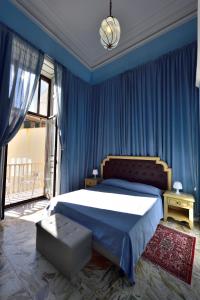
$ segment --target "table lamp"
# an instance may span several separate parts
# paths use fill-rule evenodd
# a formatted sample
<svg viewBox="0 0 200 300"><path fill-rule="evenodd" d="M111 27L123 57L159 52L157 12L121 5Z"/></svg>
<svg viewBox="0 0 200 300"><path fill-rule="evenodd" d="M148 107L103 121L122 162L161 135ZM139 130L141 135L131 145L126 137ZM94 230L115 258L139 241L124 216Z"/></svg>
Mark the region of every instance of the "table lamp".
<svg viewBox="0 0 200 300"><path fill-rule="evenodd" d="M182 188L182 183L178 181L175 181L173 185L173 188L176 189L176 194L180 194L179 190L182 190L183 186Z"/></svg>
<svg viewBox="0 0 200 300"><path fill-rule="evenodd" d="M98 174L98 169L93 169L92 175L93 173L94 177L95 179Z"/></svg>

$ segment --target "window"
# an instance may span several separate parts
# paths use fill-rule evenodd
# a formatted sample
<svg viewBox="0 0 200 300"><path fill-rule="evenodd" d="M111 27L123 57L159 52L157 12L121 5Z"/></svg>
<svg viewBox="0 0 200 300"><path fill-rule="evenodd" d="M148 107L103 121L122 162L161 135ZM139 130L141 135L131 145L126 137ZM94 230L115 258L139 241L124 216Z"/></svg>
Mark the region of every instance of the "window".
<svg viewBox="0 0 200 300"><path fill-rule="evenodd" d="M50 88L51 80L42 75L41 74L38 85L35 92L31 105L28 111L42 116L46 116L46 118L49 114L49 110Z"/></svg>
<svg viewBox="0 0 200 300"><path fill-rule="evenodd" d="M46 116L48 113L48 107L49 91L49 82L48 82L43 79L41 79L40 84L40 99L39 114L44 115Z"/></svg>
<svg viewBox="0 0 200 300"><path fill-rule="evenodd" d="M36 113L37 113L38 99L38 85L37 85L35 93L30 107L29 110L30 111Z"/></svg>

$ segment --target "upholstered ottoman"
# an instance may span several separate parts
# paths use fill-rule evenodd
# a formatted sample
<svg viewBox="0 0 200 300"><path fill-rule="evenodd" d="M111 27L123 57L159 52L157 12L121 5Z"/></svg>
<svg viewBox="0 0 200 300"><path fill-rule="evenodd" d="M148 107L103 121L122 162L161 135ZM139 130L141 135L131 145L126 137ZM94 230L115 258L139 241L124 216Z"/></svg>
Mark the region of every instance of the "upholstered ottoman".
<svg viewBox="0 0 200 300"><path fill-rule="evenodd" d="M35 224L37 228L36 247L40 253L46 257L59 271L69 278L71 277L82 268L84 267L86 263L90 260L91 256L92 244L92 232L83 226L60 214L57 213Z"/></svg>

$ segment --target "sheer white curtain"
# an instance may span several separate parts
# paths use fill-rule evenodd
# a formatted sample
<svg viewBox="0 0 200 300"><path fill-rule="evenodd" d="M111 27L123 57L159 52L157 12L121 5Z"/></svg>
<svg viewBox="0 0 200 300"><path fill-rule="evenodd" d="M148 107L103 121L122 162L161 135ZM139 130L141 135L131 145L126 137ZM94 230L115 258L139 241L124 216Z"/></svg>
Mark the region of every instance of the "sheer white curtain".
<svg viewBox="0 0 200 300"><path fill-rule="evenodd" d="M7 29L10 38L11 46L9 59L5 60L5 54L1 56L1 48L0 51L0 69L5 70L0 75L6 77L0 80L0 178L3 178L3 155L4 151L3 149L16 134L20 128L23 122L33 98L38 81L40 75L44 57L43 53ZM3 181L0 181L0 218L3 218L3 203L2 199L4 198L3 191ZM0 31L0 39L1 37L1 29ZM7 50L3 52L7 52Z"/></svg>
<svg viewBox="0 0 200 300"><path fill-rule="evenodd" d="M63 114L62 112L63 98L62 83L63 79L63 75L62 66L56 62L54 62L55 76L55 94L57 101L57 107L56 105L58 121L59 133L60 141L62 149L64 148L65 142L64 132L61 130Z"/></svg>
<svg viewBox="0 0 200 300"><path fill-rule="evenodd" d="M36 88L41 71L42 66L44 57L42 53L17 36L14 35L12 41L11 63L10 70L10 74L9 93L8 97L10 101L10 110L8 116L4 133L0 142L0 145L4 144L5 145L13 138L21 126L32 101Z"/></svg>

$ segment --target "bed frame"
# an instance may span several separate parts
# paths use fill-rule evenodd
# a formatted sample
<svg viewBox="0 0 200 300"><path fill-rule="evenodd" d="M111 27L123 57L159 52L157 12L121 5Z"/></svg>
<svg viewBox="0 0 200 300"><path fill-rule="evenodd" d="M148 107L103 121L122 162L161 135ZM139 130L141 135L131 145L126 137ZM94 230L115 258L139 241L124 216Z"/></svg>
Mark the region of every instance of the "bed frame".
<svg viewBox="0 0 200 300"><path fill-rule="evenodd" d="M127 180L133 182L137 182L152 185L161 189L162 190L171 190L171 183L172 175L171 168L168 167L167 163L161 160L160 157L140 156L107 156L103 161L101 165L101 177L104 179L115 178Z"/></svg>
<svg viewBox="0 0 200 300"><path fill-rule="evenodd" d="M171 190L171 185L172 173L166 162L160 160L160 157L154 157L146 156L148 157L140 156L107 156L103 161L101 165L101 177L104 179L115 178L127 180L132 182L136 182L148 184L155 186L163 190ZM97 242L93 242L93 248L101 254L120 267L120 262L118 258L111 254L108 250L103 247Z"/></svg>

